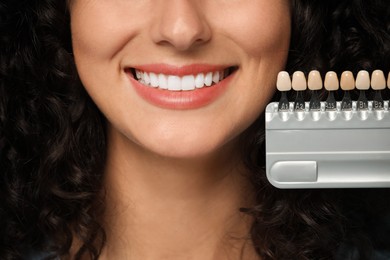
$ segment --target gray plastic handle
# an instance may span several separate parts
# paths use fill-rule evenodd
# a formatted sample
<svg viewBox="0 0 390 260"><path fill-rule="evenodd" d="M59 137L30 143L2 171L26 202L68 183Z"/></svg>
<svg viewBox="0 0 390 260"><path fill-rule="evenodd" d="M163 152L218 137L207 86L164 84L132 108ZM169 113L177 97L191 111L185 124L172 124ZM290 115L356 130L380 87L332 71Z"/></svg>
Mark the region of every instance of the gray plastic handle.
<svg viewBox="0 0 390 260"><path fill-rule="evenodd" d="M390 187L390 119L389 102L385 101L384 110L378 111L372 109L372 102L370 101L368 111L356 111L356 102L354 102L352 111L340 111L341 102L337 102L337 111L325 111L325 102L321 102L321 111L315 111L306 110L299 112L293 111L293 103L290 103L290 110L285 112L278 112L278 102L270 103L266 109L266 167L267 177L271 184L279 188L357 188Z"/></svg>

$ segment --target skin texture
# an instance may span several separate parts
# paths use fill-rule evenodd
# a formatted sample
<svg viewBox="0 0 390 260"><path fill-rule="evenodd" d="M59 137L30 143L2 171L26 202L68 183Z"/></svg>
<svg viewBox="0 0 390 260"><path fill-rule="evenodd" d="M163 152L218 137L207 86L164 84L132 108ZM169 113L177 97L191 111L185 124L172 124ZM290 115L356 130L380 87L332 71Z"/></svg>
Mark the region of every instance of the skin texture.
<svg viewBox="0 0 390 260"><path fill-rule="evenodd" d="M81 79L89 93L115 129L132 141L145 148L158 154L175 157L193 157L205 154L225 144L249 126L264 108L274 89L275 74L283 67L286 58L289 39L289 24L288 7L286 1L278 1L271 3L267 1L190 1L176 0L167 5L165 1L105 1L74 1L71 6L73 45L76 62ZM133 67L139 65L162 62L169 64L179 66L197 63L238 65L239 69L227 92L217 102L196 111L171 111L152 106L137 96L123 70L127 66Z"/></svg>
<svg viewBox="0 0 390 260"><path fill-rule="evenodd" d="M102 258L116 259L236 259L242 254L245 259L257 259L254 252L243 239L235 240L230 238L242 238L248 234L251 220L236 212L239 207L251 205L251 192L238 158L238 137L261 113L274 92L276 75L283 68L287 58L290 35L290 7L288 1L246 0L242 1L208 0L137 0L76 0L70 2L72 40L75 59L80 78L89 94L108 120L108 157L105 182L107 207L103 220L107 233L107 244ZM197 109L182 110L161 108L148 103L136 93L125 69L158 62L178 67L196 64L234 66L238 68L225 91L212 103Z"/></svg>

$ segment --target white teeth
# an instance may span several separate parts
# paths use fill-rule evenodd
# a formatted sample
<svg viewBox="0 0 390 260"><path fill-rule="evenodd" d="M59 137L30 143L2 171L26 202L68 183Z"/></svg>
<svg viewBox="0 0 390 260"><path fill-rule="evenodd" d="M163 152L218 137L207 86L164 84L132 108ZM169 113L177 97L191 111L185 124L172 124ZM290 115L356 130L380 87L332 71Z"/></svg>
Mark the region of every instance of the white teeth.
<svg viewBox="0 0 390 260"><path fill-rule="evenodd" d="M150 84L150 77L148 73L144 72L143 75L143 79L145 84L148 85Z"/></svg>
<svg viewBox="0 0 390 260"><path fill-rule="evenodd" d="M159 87L162 89L168 89L168 84L167 77L163 74L159 74L158 81L159 79Z"/></svg>
<svg viewBox="0 0 390 260"><path fill-rule="evenodd" d="M151 87L170 90L173 91L186 91L193 90L197 88L209 87L220 82L222 80L226 78L229 74L228 70L217 71L215 72L201 73L194 75L186 75L181 77L174 75L169 75L144 72L135 69L135 76L138 81L143 84Z"/></svg>
<svg viewBox="0 0 390 260"><path fill-rule="evenodd" d="M153 73L150 73L150 85L153 87L158 87L159 83L157 75Z"/></svg>
<svg viewBox="0 0 390 260"><path fill-rule="evenodd" d="M219 72L214 72L216 73L213 73L212 79L214 83L218 83L220 81Z"/></svg>
<svg viewBox="0 0 390 260"><path fill-rule="evenodd" d="M196 88L202 88L204 85L204 75L205 74L202 73L198 74L195 78L195 84Z"/></svg>
<svg viewBox="0 0 390 260"><path fill-rule="evenodd" d="M141 79L143 75L143 73L137 70L136 73L136 77L137 79Z"/></svg>
<svg viewBox="0 0 390 260"><path fill-rule="evenodd" d="M176 91L180 91L181 89L181 80L179 76L168 76L168 90Z"/></svg>
<svg viewBox="0 0 390 260"><path fill-rule="evenodd" d="M212 72L210 72L206 74L205 77L205 85L207 86L211 86L212 84Z"/></svg>
<svg viewBox="0 0 390 260"><path fill-rule="evenodd" d="M185 76L182 78L181 85L181 89L185 91L186 90L191 90L195 89L195 79L193 75L187 75L189 76Z"/></svg>

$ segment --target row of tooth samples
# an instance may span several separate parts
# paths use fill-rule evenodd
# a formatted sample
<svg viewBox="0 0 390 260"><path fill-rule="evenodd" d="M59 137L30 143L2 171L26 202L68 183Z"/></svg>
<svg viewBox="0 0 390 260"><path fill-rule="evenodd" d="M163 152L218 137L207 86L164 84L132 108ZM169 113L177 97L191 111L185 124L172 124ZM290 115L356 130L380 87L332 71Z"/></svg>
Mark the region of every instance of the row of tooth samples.
<svg viewBox="0 0 390 260"><path fill-rule="evenodd" d="M297 92L293 108L296 111L302 111L306 109L306 104L302 94L307 88L313 92L309 103L309 110L321 110L321 104L319 96L319 92L324 86L328 93L325 103L325 110L333 111L337 109L337 103L334 94L340 87L344 92L344 96L341 102L340 109L344 111L352 110L353 104L349 91L356 89L360 91L358 100L356 102L356 110L368 110L368 101L365 92L371 88L375 93L372 103L372 110L384 110L384 103L381 92L386 88L386 79L383 71L379 70L372 71L371 78L369 72L362 70L357 73L356 81L351 71L344 71L339 82L336 72L330 71L326 73L324 83L318 70L313 70L308 75L308 80L306 80L305 74L301 71L294 72L291 80L289 73L285 71L279 72L277 79L277 88L281 93L281 98L278 107L279 111L287 111L291 108L286 93L292 89ZM388 89L390 87L390 73L389 71L387 82Z"/></svg>

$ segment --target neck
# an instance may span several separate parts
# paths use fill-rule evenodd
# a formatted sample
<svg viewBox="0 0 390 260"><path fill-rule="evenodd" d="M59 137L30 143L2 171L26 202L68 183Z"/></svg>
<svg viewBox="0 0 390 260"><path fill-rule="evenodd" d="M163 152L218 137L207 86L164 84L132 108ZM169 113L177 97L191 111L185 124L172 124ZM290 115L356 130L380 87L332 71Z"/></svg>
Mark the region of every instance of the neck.
<svg viewBox="0 0 390 260"><path fill-rule="evenodd" d="M182 159L162 157L147 151L115 132L110 132L109 141L108 157L105 180L107 209L104 217L105 229L107 233L107 244L103 252L103 259L206 259L256 259L255 254L248 237L252 219L248 216L239 213L239 208L251 205L252 197L250 185L244 175L233 142L214 154L205 156L201 158Z"/></svg>

